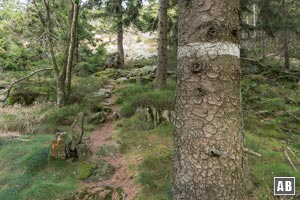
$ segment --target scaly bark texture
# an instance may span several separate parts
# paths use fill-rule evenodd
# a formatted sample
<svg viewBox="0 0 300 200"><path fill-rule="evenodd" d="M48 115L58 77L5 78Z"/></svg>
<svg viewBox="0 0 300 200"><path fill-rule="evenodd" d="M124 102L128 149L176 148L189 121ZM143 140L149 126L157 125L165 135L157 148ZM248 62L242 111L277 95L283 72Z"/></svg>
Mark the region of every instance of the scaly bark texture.
<svg viewBox="0 0 300 200"><path fill-rule="evenodd" d="M158 30L159 34L158 47L158 66L156 70L155 85L156 89L161 89L165 88L166 84L167 74L167 48L168 44L167 37L168 32L167 25L167 16L168 0L160 0L159 3L159 20L158 25L159 29Z"/></svg>
<svg viewBox="0 0 300 200"><path fill-rule="evenodd" d="M243 157L243 141L240 84L239 37L239 0L179 0L179 35L176 100L175 144L173 186L173 200L244 200L244 186L246 166Z"/></svg>

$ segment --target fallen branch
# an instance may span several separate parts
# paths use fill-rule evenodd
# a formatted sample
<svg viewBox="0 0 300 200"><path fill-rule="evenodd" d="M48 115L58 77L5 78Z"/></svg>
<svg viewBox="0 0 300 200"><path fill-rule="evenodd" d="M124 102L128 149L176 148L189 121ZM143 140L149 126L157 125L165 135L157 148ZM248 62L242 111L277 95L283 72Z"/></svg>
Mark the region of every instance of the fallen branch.
<svg viewBox="0 0 300 200"><path fill-rule="evenodd" d="M254 155L258 157L261 157L261 154L258 153L253 151L254 150L247 149L249 148L244 148L244 152L250 154Z"/></svg>
<svg viewBox="0 0 300 200"><path fill-rule="evenodd" d="M40 72L46 71L49 70L53 70L53 68L46 68L42 69L39 69L24 77L17 80L10 85L7 90L0 94L2 94L7 93L5 98L2 100L0 100L0 101L5 102L6 102L6 101L8 98L13 87L18 83L29 78L34 75Z"/></svg>
<svg viewBox="0 0 300 200"><path fill-rule="evenodd" d="M297 169L289 156L286 150L284 150L284 153L290 164L294 169L296 172L297 170Z"/></svg>
<svg viewBox="0 0 300 200"><path fill-rule="evenodd" d="M287 146L287 148L292 155L296 157L296 155L289 146L288 148Z"/></svg>
<svg viewBox="0 0 300 200"><path fill-rule="evenodd" d="M287 147L288 151L293 155L297 162L299 162L299 160L297 156L293 150L289 147Z"/></svg>

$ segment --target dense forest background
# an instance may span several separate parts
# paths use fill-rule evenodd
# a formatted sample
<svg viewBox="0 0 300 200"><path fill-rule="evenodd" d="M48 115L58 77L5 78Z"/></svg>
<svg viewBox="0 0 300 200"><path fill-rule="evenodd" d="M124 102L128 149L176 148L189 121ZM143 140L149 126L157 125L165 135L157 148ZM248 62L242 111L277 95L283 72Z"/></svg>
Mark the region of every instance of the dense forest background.
<svg viewBox="0 0 300 200"><path fill-rule="evenodd" d="M126 199L168 200L172 198L172 173L174 118L178 37L178 2L171 0L150 1L134 0L70 0L66 1L52 0L1 0L0 5L0 137L0 199L6 200L21 199ZM237 32L240 38L242 80L241 78L245 147L250 181L246 199L276 199L273 195L273 177L294 177L299 180L300 154L300 47L300 2L296 0L240 0L241 27ZM216 34L213 28L209 33ZM296 180L296 188L300 184Z"/></svg>

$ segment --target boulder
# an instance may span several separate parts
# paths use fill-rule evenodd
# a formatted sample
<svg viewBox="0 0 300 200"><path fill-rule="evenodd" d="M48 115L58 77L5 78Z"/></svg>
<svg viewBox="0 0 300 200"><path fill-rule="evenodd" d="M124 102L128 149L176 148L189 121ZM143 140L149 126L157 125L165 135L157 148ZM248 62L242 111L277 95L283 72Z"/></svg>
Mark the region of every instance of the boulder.
<svg viewBox="0 0 300 200"><path fill-rule="evenodd" d="M114 175L115 171L116 170L114 166L108 162L104 160L100 160L96 161L96 166L93 170L91 174L85 181L88 182L101 181L106 180L110 178Z"/></svg>
<svg viewBox="0 0 300 200"><path fill-rule="evenodd" d="M118 78L122 76L122 75L121 71L113 68L108 68L110 69L107 69L100 71L96 73L95 72L95 76L105 79L107 79L107 78L116 80Z"/></svg>
<svg viewBox="0 0 300 200"><path fill-rule="evenodd" d="M83 130L84 115L82 115L80 121L76 119L72 125L71 130L72 128L72 134L69 134L65 132L57 132L50 146L50 154L52 158L66 159L71 158L77 158L80 160L84 160L89 157L90 153L90 150L87 144L82 140L83 134Z"/></svg>
<svg viewBox="0 0 300 200"><path fill-rule="evenodd" d="M98 124L104 123L107 117L108 113L103 111L95 113L91 114L88 118L88 121L89 123Z"/></svg>
<svg viewBox="0 0 300 200"><path fill-rule="evenodd" d="M113 156L117 154L118 152L118 146L116 145L103 145L99 147L98 148L96 152L96 155L101 156Z"/></svg>
<svg viewBox="0 0 300 200"><path fill-rule="evenodd" d="M111 102L103 102L102 104L94 105L91 110L91 112L95 113L100 112L106 112L104 113L109 114L112 110L109 104Z"/></svg>
<svg viewBox="0 0 300 200"><path fill-rule="evenodd" d="M82 143L78 144L76 149L77 155L79 160L86 160L91 154L91 152L87 144L85 143Z"/></svg>
<svg viewBox="0 0 300 200"><path fill-rule="evenodd" d="M67 152L66 148L71 142L71 140L68 134L69 133L63 132L57 132L55 136L53 141L51 143L50 153L51 157L55 158L66 159L69 153Z"/></svg>
<svg viewBox="0 0 300 200"><path fill-rule="evenodd" d="M109 56L106 61L105 64L105 68L114 68L118 67L118 62L117 64L118 58L118 53L114 53L110 55Z"/></svg>
<svg viewBox="0 0 300 200"><path fill-rule="evenodd" d="M140 76L144 76L152 74L154 75L156 70L157 66L145 66L141 68L134 69L128 74L127 78Z"/></svg>
<svg viewBox="0 0 300 200"><path fill-rule="evenodd" d="M111 96L111 89L102 88L100 89L96 92L94 92L94 96L100 98L110 98Z"/></svg>
<svg viewBox="0 0 300 200"><path fill-rule="evenodd" d="M116 80L116 81L118 84L130 82L128 81L130 80L126 77L121 77L117 79Z"/></svg>

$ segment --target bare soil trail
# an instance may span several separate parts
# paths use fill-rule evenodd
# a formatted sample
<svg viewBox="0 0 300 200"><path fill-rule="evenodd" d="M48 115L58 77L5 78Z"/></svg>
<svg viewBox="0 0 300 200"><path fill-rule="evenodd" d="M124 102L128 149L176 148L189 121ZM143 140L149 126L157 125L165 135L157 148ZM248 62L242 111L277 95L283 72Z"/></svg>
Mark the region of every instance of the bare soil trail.
<svg viewBox="0 0 300 200"><path fill-rule="evenodd" d="M115 166L115 173L110 179L88 183L85 183L87 189L94 193L99 193L100 198L103 194L105 186L109 186L115 188L119 187L123 189L125 193L123 197L124 200L132 200L136 199L138 187L134 182L133 177L130 172L128 168L128 164L125 159L122 155L118 153L112 156L100 156L96 154L97 149L101 146L105 145L109 145L113 144L112 137L114 131L115 123L114 116L113 112L118 112L120 106L114 104L115 96L113 96L105 100L112 105L112 112L108 116L105 122L98 129L91 133L89 137L89 144L91 148L92 154L93 159L97 160L101 159L106 161Z"/></svg>

